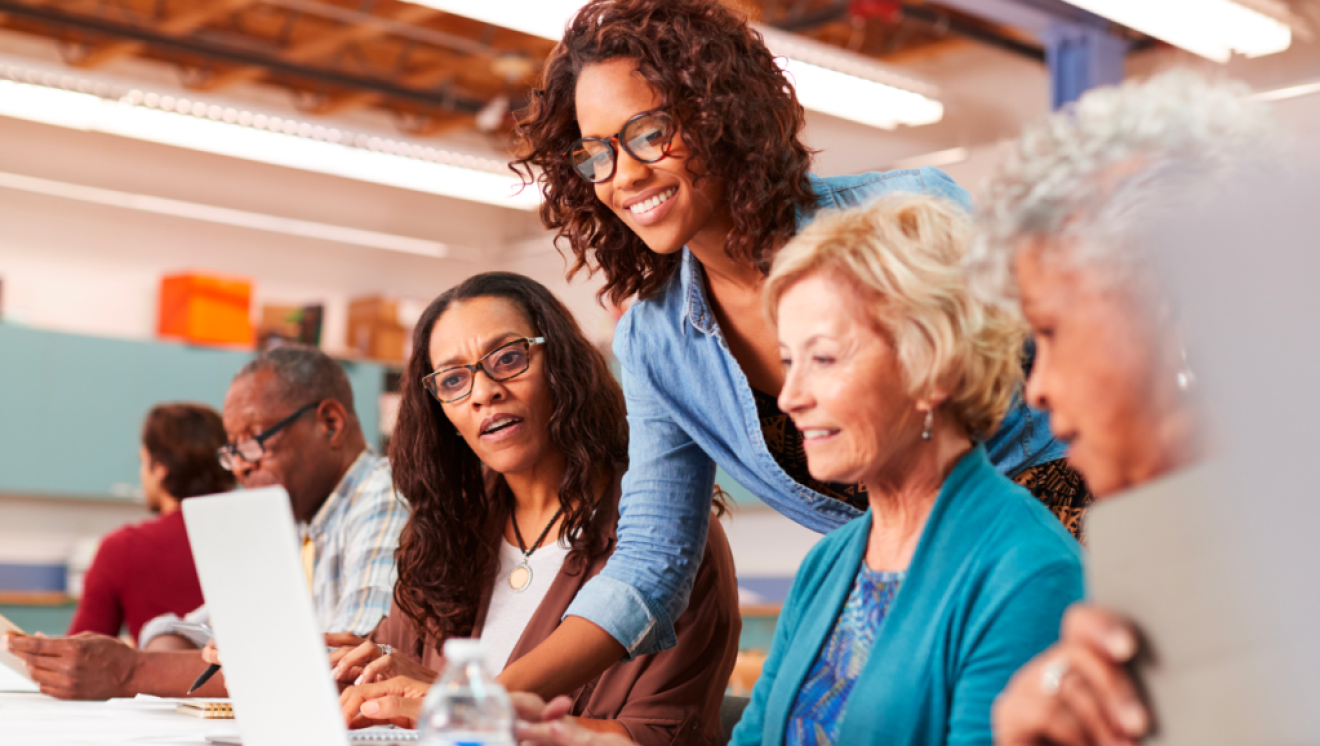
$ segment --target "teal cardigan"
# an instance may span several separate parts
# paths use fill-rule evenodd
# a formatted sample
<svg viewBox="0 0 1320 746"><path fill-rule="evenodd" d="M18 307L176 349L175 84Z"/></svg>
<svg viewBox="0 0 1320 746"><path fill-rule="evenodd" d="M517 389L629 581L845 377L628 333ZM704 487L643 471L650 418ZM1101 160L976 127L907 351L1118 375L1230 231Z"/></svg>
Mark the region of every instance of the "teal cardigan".
<svg viewBox="0 0 1320 746"><path fill-rule="evenodd" d="M840 730L840 745L918 746L992 744L990 717L992 702L1016 670L1056 640L1064 609L1084 596L1081 549L1056 518L1026 491L995 471L980 445L959 460L937 497L901 587L891 605L867 663L854 685ZM865 555L871 524L870 512L827 536L808 555L797 574L778 621L771 652L731 741L738 746L780 746L795 697L833 628Z"/></svg>

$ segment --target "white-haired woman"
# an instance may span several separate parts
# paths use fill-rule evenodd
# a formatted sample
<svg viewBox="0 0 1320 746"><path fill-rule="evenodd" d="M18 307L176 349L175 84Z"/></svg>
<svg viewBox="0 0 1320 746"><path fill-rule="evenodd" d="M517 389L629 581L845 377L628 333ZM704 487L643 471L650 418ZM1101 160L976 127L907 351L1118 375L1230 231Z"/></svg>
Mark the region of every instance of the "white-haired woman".
<svg viewBox="0 0 1320 746"><path fill-rule="evenodd" d="M1195 387L1175 308L1162 288L1145 226L1211 184L1222 183L1252 163L1275 138L1263 109L1246 101L1242 87L1207 81L1188 72L1174 72L1143 82L1089 92L1072 110L1054 116L1022 137L993 181L982 217L982 234L969 259L974 284L1009 308L1019 308L1034 332L1038 352L1027 389L1030 403L1050 410L1052 429L1069 444L1068 458L1083 475L1098 500L1192 465L1206 454L1205 428L1194 402ZM1123 619L1100 608L1080 605L1068 611L1059 642L1018 673L995 707L995 742L1004 746L1051 744L1129 744L1144 735L1150 721L1123 666L1136 652L1136 639Z"/></svg>
<svg viewBox="0 0 1320 746"><path fill-rule="evenodd" d="M820 218L779 251L765 285L765 306L776 328L786 376L778 404L803 434L808 465L815 480L864 484L869 508L863 517L832 533L812 550L798 572L776 627L774 643L732 742L736 744L935 746L939 744L990 744L991 703L1017 668L1054 641L1064 608L1082 597L1080 546L1041 503L994 469L981 442L995 431L1021 381L1020 351L1026 328L1012 315L972 298L960 267L971 223L956 205L928 196L898 197ZM552 743L600 743L564 724L528 728L518 737Z"/></svg>

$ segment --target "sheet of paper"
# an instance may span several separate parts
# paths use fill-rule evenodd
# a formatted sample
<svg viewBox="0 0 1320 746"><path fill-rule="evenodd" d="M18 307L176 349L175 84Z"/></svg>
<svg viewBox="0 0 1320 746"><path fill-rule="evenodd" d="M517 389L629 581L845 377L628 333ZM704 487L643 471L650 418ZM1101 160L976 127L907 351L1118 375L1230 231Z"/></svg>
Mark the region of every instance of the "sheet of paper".
<svg viewBox="0 0 1320 746"><path fill-rule="evenodd" d="M39 690L38 686L27 676L26 664L19 658L0 649L0 692L35 692ZM10 632L23 635L23 631L0 614L0 636Z"/></svg>

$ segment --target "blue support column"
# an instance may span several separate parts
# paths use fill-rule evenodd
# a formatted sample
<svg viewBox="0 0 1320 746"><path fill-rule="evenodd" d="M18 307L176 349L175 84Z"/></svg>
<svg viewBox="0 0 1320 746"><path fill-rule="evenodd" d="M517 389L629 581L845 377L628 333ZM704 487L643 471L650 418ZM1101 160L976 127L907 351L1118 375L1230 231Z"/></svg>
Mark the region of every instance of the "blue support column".
<svg viewBox="0 0 1320 746"><path fill-rule="evenodd" d="M1104 29L1089 25L1057 23L1051 26L1044 36L1047 63L1050 71L1052 108L1057 109L1077 99L1087 90L1093 87L1120 83L1124 76L1124 59L1127 48L1127 42L1108 33Z"/></svg>

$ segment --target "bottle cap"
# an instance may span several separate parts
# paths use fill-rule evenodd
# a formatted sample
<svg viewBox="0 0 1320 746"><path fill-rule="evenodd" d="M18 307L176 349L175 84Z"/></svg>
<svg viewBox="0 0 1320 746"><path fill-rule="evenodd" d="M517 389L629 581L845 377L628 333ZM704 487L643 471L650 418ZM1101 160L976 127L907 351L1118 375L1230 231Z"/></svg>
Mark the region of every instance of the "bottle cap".
<svg viewBox="0 0 1320 746"><path fill-rule="evenodd" d="M480 661L484 659L485 655L484 647L480 639L470 638L451 638L445 642L443 650L445 658L451 662L458 663Z"/></svg>

